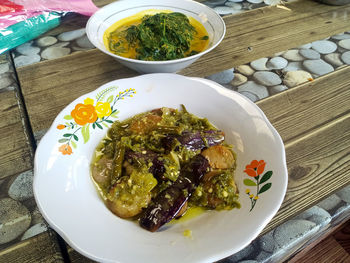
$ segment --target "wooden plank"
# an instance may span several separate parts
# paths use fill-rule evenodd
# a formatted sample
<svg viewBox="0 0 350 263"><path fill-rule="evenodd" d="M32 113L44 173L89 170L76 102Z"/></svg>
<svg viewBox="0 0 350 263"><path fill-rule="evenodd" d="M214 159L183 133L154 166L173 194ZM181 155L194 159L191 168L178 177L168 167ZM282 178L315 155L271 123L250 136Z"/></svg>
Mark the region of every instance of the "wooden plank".
<svg viewBox="0 0 350 263"><path fill-rule="evenodd" d="M32 168L32 153L28 141L27 135L22 121L21 110L20 110L17 96L14 90L4 90L0 90L0 135L1 133L0 140L0 179L28 170Z"/></svg>
<svg viewBox="0 0 350 263"><path fill-rule="evenodd" d="M15 262L38 263L48 263L52 262L56 263L61 262L65 262L61 254L60 248L57 241L55 233L51 231L47 231L32 238L21 242L6 249L0 251L0 262Z"/></svg>
<svg viewBox="0 0 350 263"><path fill-rule="evenodd" d="M304 263L314 262L323 263L350 263L350 256L344 249L335 239L332 235L324 240L314 247L311 253L305 255L301 258L299 258L297 262L293 260L293 262Z"/></svg>
<svg viewBox="0 0 350 263"><path fill-rule="evenodd" d="M336 191L350 183L350 113L326 124L300 138L285 145L286 149L288 172L288 189L283 203L277 214L263 231L265 233L273 229L281 223L305 210Z"/></svg>
<svg viewBox="0 0 350 263"><path fill-rule="evenodd" d="M94 261L82 255L69 246L67 244L67 250L69 257L71 263L82 263L80 262L89 263L96 263L96 261Z"/></svg>
<svg viewBox="0 0 350 263"><path fill-rule="evenodd" d="M280 134L285 143L289 178L287 194L281 208L277 214L264 230L264 234L286 220L310 207L337 190L350 183L350 108L349 104L350 94L350 67L346 67L337 71L300 86L268 98L257 103Z"/></svg>
<svg viewBox="0 0 350 263"><path fill-rule="evenodd" d="M269 119L274 125L281 135L285 142L319 125L335 117L343 114L349 110L348 103L350 99L350 80L348 77L350 74L350 67L345 67L331 74L322 77L299 87L258 102L257 105L261 107ZM85 71L89 71L94 65L92 61L95 59L95 53L91 52L91 57L80 53L81 68L75 66L75 62L71 60L57 60L55 65L47 61L40 64L45 66L39 71L22 71L22 76L25 80L22 86L33 130L37 132L48 128L51 122L61 109L71 101L83 94L89 92L98 86L106 82L105 77L118 79L121 76L136 76L134 72L125 68L116 69L112 67L100 67L95 69L95 76L86 76L85 80L78 77ZM66 67L77 73L70 78L63 76ZM73 88L71 84L73 80L75 84ZM308 110L307 116L303 113ZM30 90L25 89L30 86ZM46 99L50 96L50 100Z"/></svg>
<svg viewBox="0 0 350 263"><path fill-rule="evenodd" d="M77 53L77 56L69 56L65 58L45 61L27 67L16 69L20 77L20 82L32 128L35 133L48 128L55 117L65 106L78 97L95 89L101 85L115 79L126 77L131 77L139 74L133 71L121 66L108 56L104 55L109 63L100 64L96 67L95 61L101 54L92 51Z"/></svg>
<svg viewBox="0 0 350 263"><path fill-rule="evenodd" d="M313 129L331 120L350 112L350 108L349 104L350 98L350 67L348 66L329 74L321 77L315 80L302 85L256 103L264 112L270 121L278 131L285 143L287 143L291 140L303 135Z"/></svg>
<svg viewBox="0 0 350 263"><path fill-rule="evenodd" d="M350 219L345 226L339 231L333 235L337 242L345 249L348 254L350 254Z"/></svg>
<svg viewBox="0 0 350 263"><path fill-rule="evenodd" d="M332 238L332 236L334 237L336 241L340 244L336 237L337 233L343 231L343 228L350 225L350 221L346 221L348 222L343 222L338 225L333 225L329 228L323 232L319 233L318 232L319 236L316 240L313 241L305 247L301 248L301 250L295 254L290 257L287 262L290 263L297 263L306 259L307 258L312 258L318 255L318 252L319 248L324 246L328 243L326 242L328 241L322 242L328 238ZM348 250L347 252L349 254L350 254Z"/></svg>
<svg viewBox="0 0 350 263"><path fill-rule="evenodd" d="M350 68L347 67L324 77L269 98L257 103L281 135L285 143L286 149L289 174L289 181L287 194L280 210L264 231L268 231L292 216L301 212L350 182L349 170L350 140L349 133L350 121L349 117L350 109L348 101L350 97Z"/></svg>
<svg viewBox="0 0 350 263"><path fill-rule="evenodd" d="M190 67L180 72L182 74L194 76L205 76L230 68L241 65L260 58L270 56L278 52L287 50L307 43L350 30L350 20L348 16L350 9L350 5L342 6L330 6L322 4L312 0L300 0L285 4L283 9L278 6L270 6L240 13L240 14L224 17L227 29L226 37L219 46L213 51L204 56L196 62Z"/></svg>

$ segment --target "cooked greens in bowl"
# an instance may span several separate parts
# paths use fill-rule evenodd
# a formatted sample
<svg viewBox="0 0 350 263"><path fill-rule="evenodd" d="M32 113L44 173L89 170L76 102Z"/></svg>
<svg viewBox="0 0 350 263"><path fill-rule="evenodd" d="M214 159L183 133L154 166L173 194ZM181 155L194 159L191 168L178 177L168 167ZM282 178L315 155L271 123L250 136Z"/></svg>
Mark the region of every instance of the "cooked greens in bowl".
<svg viewBox="0 0 350 263"><path fill-rule="evenodd" d="M154 10L146 10L135 15L119 21L106 30L104 37L104 42L107 48L113 53L120 56L133 59L152 61L160 61L178 59L194 55L199 53L206 49L209 43L209 36L203 25L192 17L188 17L184 14L179 12L169 12Z"/></svg>
<svg viewBox="0 0 350 263"><path fill-rule="evenodd" d="M206 5L194 1L182 0L150 0L146 1L140 0L119 0L103 7L94 14L89 20L86 27L87 36L93 45L125 66L142 73L169 73L176 72L190 65L203 55L209 52L219 45L223 39L226 31L226 26L220 15Z"/></svg>

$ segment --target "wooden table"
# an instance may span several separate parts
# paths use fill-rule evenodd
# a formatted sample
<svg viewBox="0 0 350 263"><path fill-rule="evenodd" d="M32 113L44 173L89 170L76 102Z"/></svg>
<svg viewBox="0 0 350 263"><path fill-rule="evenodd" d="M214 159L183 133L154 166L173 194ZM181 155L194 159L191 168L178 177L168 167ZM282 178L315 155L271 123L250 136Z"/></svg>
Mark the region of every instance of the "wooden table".
<svg viewBox="0 0 350 263"><path fill-rule="evenodd" d="M263 231L265 233L320 201L334 192L350 183L350 66L343 66L335 71L306 83L256 102L280 134L285 144L289 177L288 188L284 202L276 215ZM33 168L33 160L37 139L41 137L49 127L55 117L65 106L78 97L95 89L99 86L112 80L138 75L100 52L94 49L75 53L58 59L44 61L15 69L20 88L9 88L1 90L0 94L0 172L0 180L6 180ZM241 65L262 57L267 57L279 52L350 30L350 5L342 6L326 6L310 0L299 0L275 7L263 7L238 14L224 17L227 27L227 34L221 45L192 65L178 73L188 76L204 77L214 73ZM5 248L0 245L0 262L59 262L63 261L86 262L87 260L66 245L51 229L39 235ZM109 2L95 0L96 5L101 6ZM58 32L65 30L64 26L54 29Z"/></svg>

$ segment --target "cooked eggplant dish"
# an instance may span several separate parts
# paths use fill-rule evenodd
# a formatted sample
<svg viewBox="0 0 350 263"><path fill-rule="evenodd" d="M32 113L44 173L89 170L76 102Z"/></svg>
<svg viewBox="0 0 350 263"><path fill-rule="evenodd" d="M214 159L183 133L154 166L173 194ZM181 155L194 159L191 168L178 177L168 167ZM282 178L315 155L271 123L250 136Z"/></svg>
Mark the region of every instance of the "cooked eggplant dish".
<svg viewBox="0 0 350 263"><path fill-rule="evenodd" d="M122 218L129 218L138 220L141 227L153 232L172 220L181 217L190 207L201 207L206 209L227 210L241 207L238 198L238 191L234 179L236 160L232 147L226 143L224 133L212 125L207 119L198 117L188 112L184 106L179 110L165 107L139 114L122 122L115 121L106 136L97 148L91 167L92 178L107 207L116 215Z"/></svg>

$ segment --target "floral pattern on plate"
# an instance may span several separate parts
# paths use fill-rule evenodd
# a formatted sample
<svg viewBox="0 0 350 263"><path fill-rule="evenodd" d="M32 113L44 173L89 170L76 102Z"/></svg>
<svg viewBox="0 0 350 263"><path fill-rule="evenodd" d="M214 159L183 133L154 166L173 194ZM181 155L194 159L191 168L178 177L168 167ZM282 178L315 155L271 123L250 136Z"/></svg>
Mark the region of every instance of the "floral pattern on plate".
<svg viewBox="0 0 350 263"><path fill-rule="evenodd" d="M249 197L251 202L251 206L250 211L252 211L255 206L256 203L259 198L259 194L261 194L265 192L271 188L272 184L273 183L267 183L262 186L261 185L266 182L270 179L273 173L272 171L268 171L260 178L260 176L264 171L266 164L267 163L263 160L257 161L258 160L254 160L249 164L247 165L245 170L244 171L248 176L252 177L257 181L255 182L250 179L244 179L243 181L244 185L249 186L256 186L256 194L251 193L250 189L246 189L246 193Z"/></svg>
<svg viewBox="0 0 350 263"><path fill-rule="evenodd" d="M96 94L96 105L94 99L88 97L81 103L76 104L70 115L64 115L65 124L58 124L56 128L60 130L65 130L70 131L63 134L61 139L57 141L62 144L58 150L64 155L71 155L73 152L72 147L77 149L77 143L79 140L80 132L85 144L90 140L90 127L95 128L103 129L103 126L109 129L109 125L113 123L112 118L116 119L119 112L115 107L116 103L120 100L122 100L128 97L132 97L136 93L136 89L127 89L115 95L111 95L106 99L107 95L119 88L116 85L105 89Z"/></svg>

